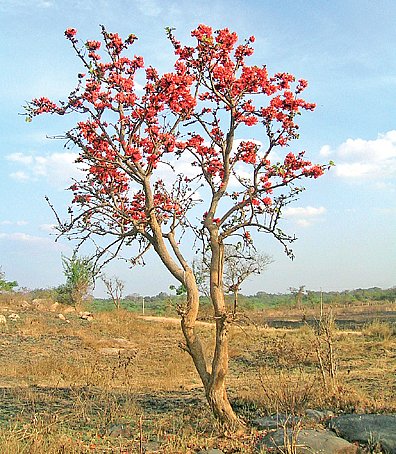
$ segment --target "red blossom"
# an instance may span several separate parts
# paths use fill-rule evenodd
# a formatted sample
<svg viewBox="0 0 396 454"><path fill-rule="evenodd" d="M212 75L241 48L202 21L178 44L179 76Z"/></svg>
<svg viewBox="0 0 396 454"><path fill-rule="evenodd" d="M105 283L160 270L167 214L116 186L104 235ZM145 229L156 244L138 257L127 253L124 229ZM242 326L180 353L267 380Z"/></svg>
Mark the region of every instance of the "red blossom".
<svg viewBox="0 0 396 454"><path fill-rule="evenodd" d="M272 205L272 199L270 197L266 197L262 199L262 201L264 204L264 205L268 206Z"/></svg>
<svg viewBox="0 0 396 454"><path fill-rule="evenodd" d="M69 39L71 39L77 34L77 30L73 28L69 28L64 32L65 36Z"/></svg>
<svg viewBox="0 0 396 454"><path fill-rule="evenodd" d="M274 211L270 207L278 201L277 196L279 189L302 177L317 178L323 174L325 167L313 164L304 158L304 153L287 153L282 163L271 164L266 155L274 148L288 146L297 136L298 126L295 120L302 110L313 110L315 105L300 98L308 83L303 79L296 81L294 76L282 71L270 77L265 66L249 66L247 62L253 51L254 35L238 45L238 35L226 28L214 31L208 26L202 24L190 33L196 42L194 46L182 46L169 31L168 36L175 50L176 58L172 71L161 75L152 66L145 69L146 82L142 91L136 89L135 75L145 65L141 56L128 57L125 51L138 39L132 34L125 41L116 33L110 33L102 28L102 41L88 40L78 49L75 28L66 29L65 34L85 65L86 77L84 73L78 74L78 85L64 103L55 103L44 97L33 100L29 105L29 116L45 113L63 114L73 112L84 116L69 133L70 139L82 149L78 162L85 163L89 170L86 184L73 184L70 189L74 192L73 202L85 206L93 204L96 197L117 204L117 221L123 225L132 223L145 229L149 227L151 213L147 207L146 193L141 189L136 191L134 186L154 174L161 161L173 165L167 155L190 154L198 175L181 179L187 186L200 179L207 182L214 194L225 195L236 206L235 219L245 219ZM152 208L160 224L184 216L186 208L167 191L163 183L158 182L153 186ZM246 136L244 126L262 128L268 136L269 152L263 144L263 158L259 154L260 146L252 140L241 140L237 147L227 141ZM231 219L223 220L211 212L212 222L225 229ZM241 183L241 189L229 193L229 178L234 178ZM243 239L251 243L250 233L242 225ZM240 166L245 167L244 174L238 174ZM193 125L201 128L192 132ZM239 127L242 134L236 135Z"/></svg>
<svg viewBox="0 0 396 454"><path fill-rule="evenodd" d="M89 51L94 51L99 49L101 47L101 43L99 41L95 41L91 40L92 41L87 41L86 44L87 49L91 50Z"/></svg>

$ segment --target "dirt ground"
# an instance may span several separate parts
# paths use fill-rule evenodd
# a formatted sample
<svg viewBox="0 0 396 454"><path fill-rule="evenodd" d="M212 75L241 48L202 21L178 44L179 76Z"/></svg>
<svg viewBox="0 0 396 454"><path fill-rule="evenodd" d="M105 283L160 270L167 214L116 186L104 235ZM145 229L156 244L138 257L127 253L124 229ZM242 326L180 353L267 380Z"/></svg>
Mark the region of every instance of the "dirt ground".
<svg viewBox="0 0 396 454"><path fill-rule="evenodd" d="M66 313L61 306L54 311L38 310L32 305L16 305L2 304L0 311L7 318L7 324L0 326L0 397L0 452L38 452L139 452L141 444L147 452L192 453L204 448L217 447L226 452L253 452L254 440L260 435L252 428L244 437L220 436L205 402L202 386L189 357L177 346L182 340L178 318L140 317L124 311L94 314L93 321L83 320L75 313ZM283 313L250 314L230 329L230 369L228 381L231 401L237 412L248 424L254 417L274 412L274 398L278 405L288 405L287 388L293 395L300 394L307 398L306 405L315 408L330 408L336 411L369 412L396 412L396 384L395 380L396 338L392 329L395 311L382 309L376 312L370 308L370 318L362 311L341 312L339 317L357 322L347 330L335 328L333 342L337 357L337 395L329 396L324 390L315 356L312 330L301 319L301 314ZM207 321L198 323L197 328L204 340L204 348L209 354L213 347L213 323ZM313 314L305 314L306 319L314 321ZM13 313L19 314L15 320L9 317ZM57 314L65 312L64 319Z"/></svg>

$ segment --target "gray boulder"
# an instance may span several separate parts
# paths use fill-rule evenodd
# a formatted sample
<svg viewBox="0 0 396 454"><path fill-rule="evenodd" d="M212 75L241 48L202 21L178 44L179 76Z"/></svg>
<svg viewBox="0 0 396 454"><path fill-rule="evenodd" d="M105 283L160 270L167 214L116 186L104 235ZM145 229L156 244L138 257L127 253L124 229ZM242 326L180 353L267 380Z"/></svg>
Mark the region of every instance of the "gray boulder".
<svg viewBox="0 0 396 454"><path fill-rule="evenodd" d="M306 419L308 419L312 421L321 422L335 415L334 414L333 412L328 410L322 410L308 409L305 411L305 415Z"/></svg>
<svg viewBox="0 0 396 454"><path fill-rule="evenodd" d="M110 437L114 437L114 438L118 437L131 438L133 435L130 426L123 424L113 424L108 428L107 435Z"/></svg>
<svg viewBox="0 0 396 454"><path fill-rule="evenodd" d="M196 454L224 454L224 452L219 449L215 448L210 448L212 449L201 450Z"/></svg>
<svg viewBox="0 0 396 454"><path fill-rule="evenodd" d="M328 427L333 430L337 434L350 441L372 446L376 445L380 447L387 453L392 454L396 454L396 415L376 414L366 414L362 415L352 414L347 415L342 415L331 420Z"/></svg>
<svg viewBox="0 0 396 454"><path fill-rule="evenodd" d="M251 424L260 430L270 430L284 427L285 425L291 427L302 421L321 422L334 415L331 411L325 410L319 410L307 409L304 416L288 416L284 414L278 414L267 416L262 417L258 417L252 420Z"/></svg>
<svg viewBox="0 0 396 454"><path fill-rule="evenodd" d="M296 416L288 417L282 414L273 415L255 418L251 423L254 426L259 430L270 430L277 429L286 425L288 427L289 427L300 422L302 419Z"/></svg>
<svg viewBox="0 0 396 454"><path fill-rule="evenodd" d="M297 433L297 438L294 442L296 447L296 452L300 454L355 454L359 450L357 446L343 439L336 436L332 431L325 430L304 429ZM270 452L285 452L286 447L284 444L284 429L280 429L269 433L259 441L256 447L259 452L266 452L265 449L270 450ZM293 436L292 431L288 431L289 444L293 442Z"/></svg>
<svg viewBox="0 0 396 454"><path fill-rule="evenodd" d="M161 444L158 442L152 441L148 441L143 444L143 451L148 454L160 454L162 450L161 448Z"/></svg>

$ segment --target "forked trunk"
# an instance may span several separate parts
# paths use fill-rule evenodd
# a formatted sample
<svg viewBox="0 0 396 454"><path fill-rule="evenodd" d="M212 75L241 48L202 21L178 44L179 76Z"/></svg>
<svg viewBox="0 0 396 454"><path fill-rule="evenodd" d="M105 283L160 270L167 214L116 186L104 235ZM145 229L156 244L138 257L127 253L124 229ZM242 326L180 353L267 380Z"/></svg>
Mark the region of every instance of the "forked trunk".
<svg viewBox="0 0 396 454"><path fill-rule="evenodd" d="M178 260L184 267L180 269L169 254L164 243L162 233L154 218L152 224L155 240L152 244L163 262L174 277L184 284L187 290L187 303L185 307L180 309L182 330L186 341L184 348L190 355L204 386L206 397L214 415L220 423L230 429L242 426L230 404L227 395L225 384L225 379L228 369L227 315L224 300L222 280L223 264L223 248L216 240L212 250L212 261L210 273L211 298L213 304L216 323L216 342L212 365L210 370L200 339L196 331L196 323L199 307L199 292L194 273L182 256L172 234L168 234L167 237ZM152 194L148 185L146 189L148 195Z"/></svg>
<svg viewBox="0 0 396 454"><path fill-rule="evenodd" d="M199 300L198 291L196 287L195 280L186 278L188 301L186 313L182 315L182 328L186 343L186 349L190 355L199 374L203 384L207 401L214 415L220 424L229 429L234 430L242 427L242 424L232 408L227 395L226 384L225 380L228 370L228 363L229 359L228 352L227 325L226 316L216 318L216 342L211 371L208 367L207 361L195 329L196 314L193 308L197 309Z"/></svg>

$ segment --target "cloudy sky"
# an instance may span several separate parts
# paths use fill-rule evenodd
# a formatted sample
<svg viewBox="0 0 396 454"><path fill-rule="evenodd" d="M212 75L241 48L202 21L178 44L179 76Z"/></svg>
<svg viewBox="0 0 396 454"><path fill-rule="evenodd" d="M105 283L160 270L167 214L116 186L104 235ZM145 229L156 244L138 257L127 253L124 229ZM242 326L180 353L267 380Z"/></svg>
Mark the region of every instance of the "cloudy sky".
<svg viewBox="0 0 396 454"><path fill-rule="evenodd" d="M309 289L337 290L377 286L386 288L396 284L396 26L396 3L392 0L279 1L275 0L203 0L199 2L181 0L0 0L1 49L0 98L0 189L2 196L0 207L0 264L7 277L28 288L52 287L63 282L61 254L71 255L72 245L64 241L55 243L50 231L54 218L44 199L47 194L61 213L65 211L70 195L64 189L78 173L73 163L75 153L64 149L61 141L46 138L62 133L70 126L64 118L41 117L28 124L20 114L26 101L36 97L63 98L74 86L79 64L63 34L66 28L75 27L82 39L98 39L100 23L126 37L132 32L140 38L134 52L144 56L146 63L165 71L171 69L172 51L163 31L166 26L175 27L177 36L183 41L189 41L189 32L201 22L216 28L230 27L242 38L256 35L254 64L266 64L270 72L290 72L309 81L306 98L319 106L314 113L306 113L301 120L301 140L292 146L296 151L307 150L307 155L315 162L335 161L336 165L326 176L309 184L306 192L284 212L283 229L299 237L293 248L297 258L292 262L284 256L282 247L269 237L259 238L257 247L273 256L274 262L267 271L245 285L246 294L259 291L280 292L303 284ZM124 262L113 263L108 270L108 275L119 275L126 283L126 291L150 295L166 290L173 281L154 256L149 256L146 268L130 270Z"/></svg>

